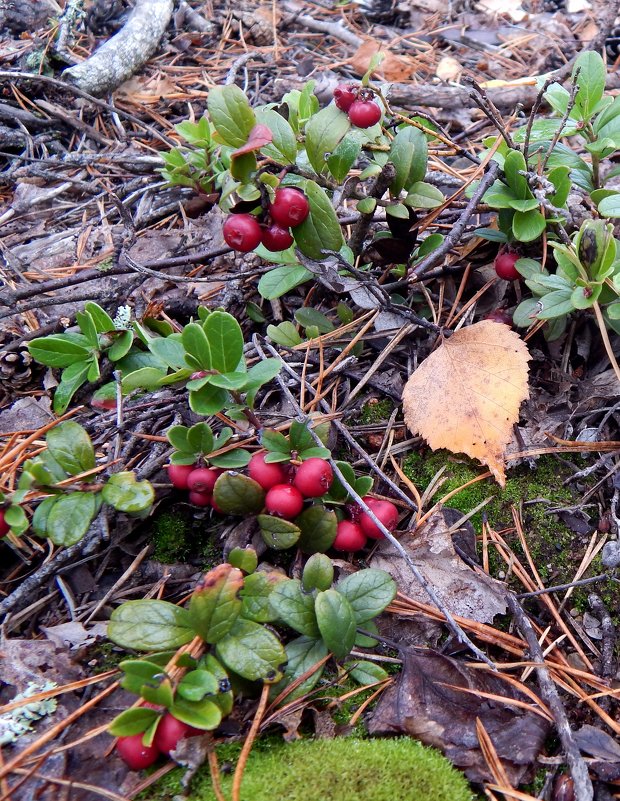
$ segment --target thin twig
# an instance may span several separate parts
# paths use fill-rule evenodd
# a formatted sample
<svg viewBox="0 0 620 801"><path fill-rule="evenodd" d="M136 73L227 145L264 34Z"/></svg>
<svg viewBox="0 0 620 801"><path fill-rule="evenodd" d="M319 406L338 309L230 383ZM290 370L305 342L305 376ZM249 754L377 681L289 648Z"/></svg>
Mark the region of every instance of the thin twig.
<svg viewBox="0 0 620 801"><path fill-rule="evenodd" d="M246 738L236 766L232 784L232 801L240 801L241 784L245 767L267 706L269 694L270 685L264 683L259 703L249 732Z"/></svg>
<svg viewBox="0 0 620 801"><path fill-rule="evenodd" d="M531 659L538 664L536 671L539 685L543 699L547 704L553 716L564 751L569 769L574 782L575 797L576 801L593 801L593 789L587 766L580 753L576 743L563 705L555 685L545 664L543 652L533 627L515 596L511 593L506 593L506 599L518 627L528 644Z"/></svg>
<svg viewBox="0 0 620 801"><path fill-rule="evenodd" d="M483 196L496 178L500 165L496 162L491 162L486 173L481 179L467 206L441 245L418 263L411 271L411 278L418 279L432 268L438 265L449 251L456 246L477 206Z"/></svg>

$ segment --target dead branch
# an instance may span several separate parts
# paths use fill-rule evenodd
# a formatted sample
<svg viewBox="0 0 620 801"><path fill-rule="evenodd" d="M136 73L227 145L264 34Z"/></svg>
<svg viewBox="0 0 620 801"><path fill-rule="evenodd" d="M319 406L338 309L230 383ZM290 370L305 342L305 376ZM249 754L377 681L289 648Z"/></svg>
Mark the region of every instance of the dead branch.
<svg viewBox="0 0 620 801"><path fill-rule="evenodd" d="M545 664L543 652L533 627L515 596L511 593L506 593L507 602L519 629L528 643L531 659L538 664L536 670L542 697L547 704L553 716L566 758L569 769L574 782L575 797L576 801L593 801L593 789L587 766L580 753L576 743L563 705L555 685Z"/></svg>
<svg viewBox="0 0 620 801"><path fill-rule="evenodd" d="M138 0L124 27L100 47L87 59L81 63L64 71L63 76L67 81L75 84L82 90L94 96L99 97L113 91L125 81L141 69L155 51L172 17L173 0Z"/></svg>

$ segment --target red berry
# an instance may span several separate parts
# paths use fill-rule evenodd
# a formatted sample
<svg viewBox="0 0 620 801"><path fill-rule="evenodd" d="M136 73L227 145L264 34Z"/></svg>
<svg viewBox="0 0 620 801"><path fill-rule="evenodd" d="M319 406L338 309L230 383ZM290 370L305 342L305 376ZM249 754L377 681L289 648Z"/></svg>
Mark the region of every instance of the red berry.
<svg viewBox="0 0 620 801"><path fill-rule="evenodd" d="M364 101L356 100L349 109L348 114L351 123L357 127L362 128L368 128L377 123L381 119L382 113L380 107L373 101Z"/></svg>
<svg viewBox="0 0 620 801"><path fill-rule="evenodd" d="M294 240L288 228L282 227L276 224L272 224L262 229L262 243L264 247L273 252L277 252L285 250L293 244Z"/></svg>
<svg viewBox="0 0 620 801"><path fill-rule="evenodd" d="M519 260L520 256L519 254L513 251L504 251L499 253L494 262L495 271L500 278L511 281L520 279L522 277L515 267L515 263Z"/></svg>
<svg viewBox="0 0 620 801"><path fill-rule="evenodd" d="M265 500L265 507L270 514L287 519L293 519L300 513L303 507L303 497L299 490L295 487L287 484L279 484L272 487L267 493Z"/></svg>
<svg viewBox="0 0 620 801"><path fill-rule="evenodd" d="M397 507L388 501L370 498L363 498L366 504L383 525L391 532L397 526L399 514ZM363 512L360 516L359 522L362 530L366 536L375 539L383 539L384 535L367 513Z"/></svg>
<svg viewBox="0 0 620 801"><path fill-rule="evenodd" d="M289 187L284 187L276 190L274 200L269 209L270 215L274 223L284 228L295 227L302 223L308 216L310 210L309 203L304 193L297 189Z"/></svg>
<svg viewBox="0 0 620 801"><path fill-rule="evenodd" d="M143 733L119 738L116 745L119 755L131 770L140 770L150 766L155 762L160 752L156 745L144 746L142 742Z"/></svg>
<svg viewBox="0 0 620 801"><path fill-rule="evenodd" d="M187 490L188 488L188 476L196 469L194 465L181 465L169 464L167 468L169 478L174 487L178 489Z"/></svg>
<svg viewBox="0 0 620 801"><path fill-rule="evenodd" d="M321 458L313 457L303 462L297 470L293 483L293 485L307 498L321 497L328 491L333 479L333 472L328 462Z"/></svg>
<svg viewBox="0 0 620 801"><path fill-rule="evenodd" d="M0 538L6 536L10 530L10 526L6 523L5 518L5 510L0 510Z"/></svg>
<svg viewBox="0 0 620 801"><path fill-rule="evenodd" d="M484 319L489 320L507 325L512 327L513 321L512 315L508 311L504 309L499 308L492 311L485 315Z"/></svg>
<svg viewBox="0 0 620 801"><path fill-rule="evenodd" d="M207 506L212 505L212 496L209 494L194 491L189 493L188 500L194 505L203 507Z"/></svg>
<svg viewBox="0 0 620 801"><path fill-rule="evenodd" d="M260 226L256 218L249 214L235 214L228 216L223 225L223 234L225 242L233 249L242 252L248 252L253 250L261 243L261 231Z"/></svg>
<svg viewBox="0 0 620 801"><path fill-rule="evenodd" d="M287 480L287 472L281 463L265 463L266 451L259 451L252 456L248 465L248 475L261 486L264 490L268 490L279 484L284 484Z"/></svg>
<svg viewBox="0 0 620 801"><path fill-rule="evenodd" d="M356 84L348 83L340 83L335 89L333 93L335 104L339 109L345 112L348 112L352 104L356 101L358 94L358 88Z"/></svg>
<svg viewBox="0 0 620 801"><path fill-rule="evenodd" d="M187 487L190 491L209 495L213 493L213 489L216 481L222 471L208 468L194 468L187 479Z"/></svg>
<svg viewBox="0 0 620 801"><path fill-rule="evenodd" d="M337 530L337 534L332 546L336 550L348 552L360 550L366 545L366 536L359 525L350 521L344 520L338 523Z"/></svg>
<svg viewBox="0 0 620 801"><path fill-rule="evenodd" d="M171 713L167 712L159 722L155 733L154 744L162 753L167 754L176 748L178 742L185 737L190 736L190 731L191 727L187 724L175 718Z"/></svg>

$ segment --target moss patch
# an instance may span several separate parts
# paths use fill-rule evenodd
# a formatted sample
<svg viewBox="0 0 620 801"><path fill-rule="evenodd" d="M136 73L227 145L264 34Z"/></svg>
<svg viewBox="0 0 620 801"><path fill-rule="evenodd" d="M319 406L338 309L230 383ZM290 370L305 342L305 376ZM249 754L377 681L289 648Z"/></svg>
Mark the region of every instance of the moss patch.
<svg viewBox="0 0 620 801"><path fill-rule="evenodd" d="M370 424L377 423L388 419L393 409L393 402L387 398L382 400L373 398L362 407L360 415L360 422L365 425Z"/></svg>
<svg viewBox="0 0 620 801"><path fill-rule="evenodd" d="M208 570L221 562L223 557L222 549L217 541L218 519L200 518L194 517L190 508L183 506L172 506L157 515L153 520L150 535L154 544L153 558L164 564L191 562L199 565L201 569Z"/></svg>
<svg viewBox="0 0 620 801"><path fill-rule="evenodd" d="M385 798L391 801L409 801L426 798L436 801L471 801L473 796L465 779L440 753L408 738L361 740L353 738L338 738L334 740L303 740L253 752L250 756L244 776L241 794L242 801L273 801L280 798L289 801L324 801L334 797L340 801L374 801ZM209 777L203 776L190 796L191 801L215 801ZM223 794L230 799L231 774L222 777Z"/></svg>

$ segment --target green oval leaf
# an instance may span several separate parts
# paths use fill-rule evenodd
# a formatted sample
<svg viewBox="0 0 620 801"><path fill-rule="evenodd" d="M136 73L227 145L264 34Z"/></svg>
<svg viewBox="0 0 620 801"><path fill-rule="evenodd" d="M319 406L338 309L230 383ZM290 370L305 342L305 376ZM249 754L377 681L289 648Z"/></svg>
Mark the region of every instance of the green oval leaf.
<svg viewBox="0 0 620 801"><path fill-rule="evenodd" d="M318 628L313 594L302 590L301 582L296 579L290 579L279 584L273 591L270 598L270 604L272 609L277 615L279 619L301 634L316 638L320 633Z"/></svg>
<svg viewBox="0 0 620 801"><path fill-rule="evenodd" d="M437 208L445 202L445 198L442 192L436 187L430 184L419 181L408 187L409 193L403 202L412 208L427 209Z"/></svg>
<svg viewBox="0 0 620 801"><path fill-rule="evenodd" d="M94 493L86 492L74 492L69 495L61 496L51 508L47 516L46 527L46 535L54 544L67 547L74 544L80 540L88 530L96 511L96 499Z"/></svg>
<svg viewBox="0 0 620 801"><path fill-rule="evenodd" d="M422 181L426 173L428 154L428 147L425 135L419 129L408 126L402 130L398 131L391 144L389 159L396 169L396 174L391 186L392 194L397 197L403 189L408 188L417 182Z"/></svg>
<svg viewBox="0 0 620 801"><path fill-rule="evenodd" d="M217 132L225 144L235 147L240 147L246 143L252 129L256 123L256 118L243 91L233 83L229 85L213 87L209 92L207 103L209 115Z"/></svg>
<svg viewBox="0 0 620 801"><path fill-rule="evenodd" d="M259 122L268 126L272 133L273 137L272 142L264 146L261 150L262 154L280 163L289 164L295 164L297 153L297 142L295 134L289 122L280 114L274 110L270 109L266 109L255 112Z"/></svg>
<svg viewBox="0 0 620 801"><path fill-rule="evenodd" d="M129 514L138 514L147 510L152 506L155 497L154 490L149 481L137 481L135 473L128 471L112 474L102 491L103 500L119 511Z"/></svg>
<svg viewBox="0 0 620 801"><path fill-rule="evenodd" d="M243 359L243 352L244 340L240 325L232 315L226 312L215 311L208 316L203 326L209 345L211 360L211 368L222 373L227 373L236 371Z"/></svg>
<svg viewBox="0 0 620 801"><path fill-rule="evenodd" d="M287 643L285 650L288 659L285 674L285 680L272 690L276 696L286 684L291 683L309 670L328 654L328 650L322 639L301 636ZM285 704L303 696L315 687L322 675L324 670L323 664L284 699Z"/></svg>
<svg viewBox="0 0 620 801"><path fill-rule="evenodd" d="M361 685L368 685L387 680L390 675L382 668L376 664L366 660L345 663L344 669L348 671L350 676Z"/></svg>
<svg viewBox="0 0 620 801"><path fill-rule="evenodd" d="M170 709L171 714L179 720L191 726L208 731L217 728L221 722L222 716L222 712L213 697L199 702L192 702L178 697Z"/></svg>
<svg viewBox="0 0 620 801"><path fill-rule="evenodd" d="M356 629L356 623L353 610L347 598L335 589L329 589L318 594L315 600L316 619L323 640L328 650L332 652L337 659L343 659L352 649L355 641Z"/></svg>
<svg viewBox="0 0 620 801"><path fill-rule="evenodd" d="M277 615L270 606L269 599L272 592L279 583L287 580L283 574L274 570L266 571L261 570L245 577L243 589L240 594L242 598L242 616L259 623L265 623L275 620Z"/></svg>
<svg viewBox="0 0 620 801"><path fill-rule="evenodd" d="M396 595L397 589L396 584L390 575L384 571L370 568L359 571L350 575L337 583L337 590L346 597L352 608L357 623L361 624L377 616L389 605Z"/></svg>
<svg viewBox="0 0 620 801"><path fill-rule="evenodd" d="M252 514L261 511L264 505L265 492L258 483L246 476L231 471L220 476L215 483L214 492L214 498L217 505L223 512L231 514Z"/></svg>
<svg viewBox="0 0 620 801"><path fill-rule="evenodd" d="M304 267L300 266L284 266L273 269L261 276L258 286L258 291L263 298L269 300L278 298L300 285L311 279L314 275Z"/></svg>
<svg viewBox="0 0 620 801"><path fill-rule="evenodd" d="M108 731L111 735L119 737L130 736L138 734L143 732L152 725L159 716L159 711L145 707L135 707L124 711L114 718L108 727Z"/></svg>
<svg viewBox="0 0 620 801"><path fill-rule="evenodd" d="M153 651L175 649L191 641L195 635L190 616L188 611L165 601L155 600L138 600L126 602L113 611L108 628L107 637L118 645L133 650Z"/></svg>
<svg viewBox="0 0 620 801"><path fill-rule="evenodd" d="M41 364L52 367L67 367L73 363L86 360L92 354L85 336L78 334L59 334L32 340L28 345L28 349L32 357Z"/></svg>
<svg viewBox="0 0 620 801"><path fill-rule="evenodd" d="M335 512L319 505L313 505L301 513L296 519L296 524L300 529L301 533L298 543L299 548L305 553L310 554L326 551L334 542L337 531L337 518Z"/></svg>
<svg viewBox="0 0 620 801"><path fill-rule="evenodd" d="M305 564L302 576L302 585L304 590L309 591L316 589L322 591L330 588L332 584L334 576L334 568L331 559L326 555L322 553L316 553L311 556Z"/></svg>
<svg viewBox="0 0 620 801"><path fill-rule="evenodd" d="M177 687L177 692L184 700L195 702L201 701L207 695L214 695L218 693L219 689L219 681L211 672L204 670L195 670L189 672L182 678Z"/></svg>
<svg viewBox="0 0 620 801"><path fill-rule="evenodd" d="M334 103L330 105L313 115L305 127L305 142L308 159L315 171L320 174L326 168L326 160L352 126L347 114L338 109Z"/></svg>
<svg viewBox="0 0 620 801"><path fill-rule="evenodd" d="M95 468L95 453L89 436L83 427L72 421L66 421L51 429L46 436L47 447L51 455L69 475L77 475Z"/></svg>
<svg viewBox="0 0 620 801"><path fill-rule="evenodd" d="M215 643L222 639L230 630L241 611L242 602L239 594L244 582L243 575L240 570L224 562L204 575L191 597L188 609L192 625L195 631L205 642Z"/></svg>
<svg viewBox="0 0 620 801"><path fill-rule="evenodd" d="M249 620L238 618L228 635L216 645L217 655L226 666L239 675L251 681L262 680L268 683L277 682L282 676L282 671L286 661L286 655L280 642L274 634L263 626Z"/></svg>
<svg viewBox="0 0 620 801"><path fill-rule="evenodd" d="M338 218L325 191L314 182L309 180L305 184L305 193L310 205L310 212L305 221L291 231L297 245L303 254L316 261L322 261L324 250L338 251L343 247L344 241Z"/></svg>
<svg viewBox="0 0 620 801"><path fill-rule="evenodd" d="M540 236L545 229L546 225L546 219L540 211L533 210L524 212L516 211L513 217L512 226L513 233L516 239L523 242L527 242L532 241Z"/></svg>
<svg viewBox="0 0 620 801"><path fill-rule="evenodd" d="M294 523L290 521L275 517L271 515L262 514L258 516L257 521L260 527L262 537L266 545L275 550L282 550L290 548L298 542L301 532L299 527Z"/></svg>

